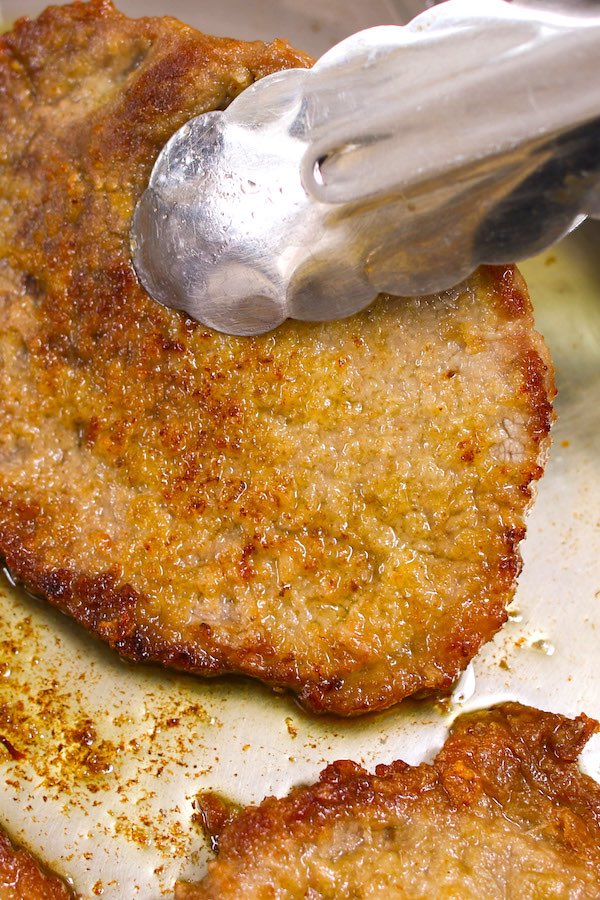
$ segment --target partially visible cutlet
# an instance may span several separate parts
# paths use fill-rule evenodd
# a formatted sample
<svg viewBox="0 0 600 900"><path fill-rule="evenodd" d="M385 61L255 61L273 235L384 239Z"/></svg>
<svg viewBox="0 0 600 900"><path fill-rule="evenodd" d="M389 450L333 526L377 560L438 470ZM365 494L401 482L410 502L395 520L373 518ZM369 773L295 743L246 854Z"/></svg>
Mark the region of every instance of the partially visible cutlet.
<svg viewBox="0 0 600 900"><path fill-rule="evenodd" d="M253 80L285 67L308 66L311 61L279 40L269 45L206 37L172 19L126 19L104 0L51 8L35 21L22 21L0 42L0 551L14 575L130 659L154 661L201 674L244 673L293 690L310 709L352 715L388 706L413 693L448 689L459 672L505 620L520 565L518 550L533 484L542 472L552 414L552 366L535 326L524 282L512 267L482 269L462 287L440 295L406 300L385 298L349 320L316 324L288 322L272 334L246 340L217 334L154 302L140 287L131 265L129 235L132 214L163 143L191 116L223 107Z"/></svg>
<svg viewBox="0 0 600 900"><path fill-rule="evenodd" d="M600 786L580 772L576 759L598 724L583 715L574 720L512 703L460 716L434 762L413 768L401 762L379 766L373 776L352 762L337 762L325 769L316 785L293 790L285 799L270 798L219 823L219 856L199 885L177 885L176 900L305 900L335 900L339 898L449 898L499 900L509 897L531 900L600 898ZM217 822L215 800L205 796L210 822Z"/></svg>
<svg viewBox="0 0 600 900"><path fill-rule="evenodd" d="M73 900L74 895L64 882L57 876L44 869L40 865L28 851L13 844L0 826L0 900Z"/></svg>

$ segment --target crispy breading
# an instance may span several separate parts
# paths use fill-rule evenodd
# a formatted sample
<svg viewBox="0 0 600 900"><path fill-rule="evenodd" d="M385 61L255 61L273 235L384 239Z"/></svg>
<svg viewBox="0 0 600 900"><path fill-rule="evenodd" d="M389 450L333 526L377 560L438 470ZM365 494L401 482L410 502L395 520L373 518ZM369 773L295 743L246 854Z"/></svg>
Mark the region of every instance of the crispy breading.
<svg viewBox="0 0 600 900"><path fill-rule="evenodd" d="M57 876L44 870L26 849L15 847L0 826L0 900L73 900L74 895L64 882Z"/></svg>
<svg viewBox="0 0 600 900"><path fill-rule="evenodd" d="M156 303L142 289L131 266L129 236L131 218L159 150L178 127L195 114L223 107L252 80L284 67L309 66L309 60L280 41L269 45L206 37L171 19L128 20L104 0L49 9L35 22L22 22L0 41L0 547L12 574L131 659L154 661L206 675L238 671L292 689L310 709L350 715L388 706L415 692L448 689L459 672L504 622L520 565L518 549L533 483L542 473L552 415L553 372L544 343L534 330L530 300L520 275L512 268L482 268L466 285L441 295L407 300L382 298L366 311L345 321L312 324L289 321L272 334L252 339L219 335Z"/></svg>
<svg viewBox="0 0 600 900"><path fill-rule="evenodd" d="M472 899L600 898L600 786L580 772L576 759L598 724L583 715L573 720L509 702L497 707L460 716L434 763L411 767L401 762L378 766L374 775L348 761L334 763L321 774L318 784L293 790L286 799L271 798L220 823L219 856L200 885L177 885L176 900L272 900L356 898L468 898ZM213 809L209 820L219 821Z"/></svg>

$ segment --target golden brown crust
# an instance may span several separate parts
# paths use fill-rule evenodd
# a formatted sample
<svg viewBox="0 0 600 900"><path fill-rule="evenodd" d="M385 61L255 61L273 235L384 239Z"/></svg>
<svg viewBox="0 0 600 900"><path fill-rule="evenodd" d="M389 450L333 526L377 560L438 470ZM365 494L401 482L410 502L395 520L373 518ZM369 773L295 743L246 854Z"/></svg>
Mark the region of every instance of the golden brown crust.
<svg viewBox="0 0 600 900"><path fill-rule="evenodd" d="M210 864L208 876L198 885L177 885L176 900L244 898L359 897L600 897L600 786L579 771L576 759L598 724L584 715L572 720L510 702L494 708L460 716L434 762L413 768L401 762L378 766L373 776L351 761L335 762L322 773L317 785L293 790L286 799L268 799L221 824L218 859Z"/></svg>
<svg viewBox="0 0 600 900"><path fill-rule="evenodd" d="M222 107L258 76L310 61L280 41L267 45L206 37L171 19L127 20L103 0L50 9L34 22L23 21L0 41L0 306L0 550L13 574L130 659L154 661L207 675L238 671L293 690L311 709L352 715L387 706L412 693L448 689L457 674L504 621L520 565L518 550L533 482L541 476L551 418L552 370L543 342L535 332L527 290L513 267L481 269L462 289L435 297L379 301L361 315L333 324L286 323L272 335L249 340L220 336L155 303L141 290L131 266L128 235L132 212L163 143L181 124L197 113Z"/></svg>
<svg viewBox="0 0 600 900"><path fill-rule="evenodd" d="M0 827L0 900L73 900L74 894L59 877L44 870L32 856L25 850L14 846L4 831Z"/></svg>

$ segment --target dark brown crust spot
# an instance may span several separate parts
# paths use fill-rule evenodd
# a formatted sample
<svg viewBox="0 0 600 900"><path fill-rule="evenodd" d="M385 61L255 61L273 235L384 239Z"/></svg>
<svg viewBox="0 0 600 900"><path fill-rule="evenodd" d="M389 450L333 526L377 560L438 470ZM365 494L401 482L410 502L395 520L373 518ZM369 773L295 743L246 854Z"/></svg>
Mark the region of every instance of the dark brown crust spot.
<svg viewBox="0 0 600 900"><path fill-rule="evenodd" d="M531 304L525 283L515 266L495 266L489 265L481 267L482 276L487 282L490 293L495 299L499 307L505 314L508 319L515 319L523 317L531 312Z"/></svg>
<svg viewBox="0 0 600 900"><path fill-rule="evenodd" d="M549 364L543 360L538 352L533 349L525 353L523 361L523 393L527 395L532 403L532 407L535 411L535 417L532 423L532 437L540 444L549 433L554 417L554 413L551 400L556 394ZM539 466L534 477L538 477Z"/></svg>
<svg viewBox="0 0 600 900"><path fill-rule="evenodd" d="M218 848L219 837L224 829L239 813L240 808L215 792L209 791L198 795L194 804L197 811L194 816L211 844L211 848L216 852Z"/></svg>

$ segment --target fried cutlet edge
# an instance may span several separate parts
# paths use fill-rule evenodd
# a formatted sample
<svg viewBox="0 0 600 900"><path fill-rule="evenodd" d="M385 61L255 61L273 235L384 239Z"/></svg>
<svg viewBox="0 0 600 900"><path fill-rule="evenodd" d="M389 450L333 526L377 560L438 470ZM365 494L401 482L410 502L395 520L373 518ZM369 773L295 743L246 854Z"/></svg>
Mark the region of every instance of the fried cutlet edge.
<svg viewBox="0 0 600 900"><path fill-rule="evenodd" d="M45 900L68 900L75 896L71 890L63 880L44 866L27 850L14 843L0 825L0 896L4 897L3 890L10 891L5 897L20 900L35 900L39 898Z"/></svg>

